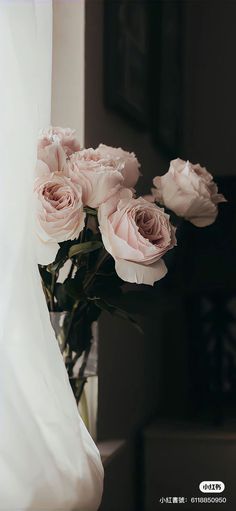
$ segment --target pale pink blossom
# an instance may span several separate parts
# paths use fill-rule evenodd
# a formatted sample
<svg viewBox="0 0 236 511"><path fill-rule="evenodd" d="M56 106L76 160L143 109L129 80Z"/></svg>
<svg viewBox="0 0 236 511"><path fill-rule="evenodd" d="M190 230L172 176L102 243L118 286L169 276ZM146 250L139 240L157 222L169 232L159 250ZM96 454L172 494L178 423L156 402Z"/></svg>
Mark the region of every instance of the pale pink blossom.
<svg viewBox="0 0 236 511"><path fill-rule="evenodd" d="M144 199L149 202L153 203L155 202L155 198L153 194L146 194L148 195L144 195L143 198Z"/></svg>
<svg viewBox="0 0 236 511"><path fill-rule="evenodd" d="M121 172L124 178L124 184L123 182L124 187L130 188L134 188L139 178L140 174L139 167L140 169L140 164L134 152L130 152L126 151L119 147L119 148L108 146L104 144L100 144L97 148L101 155L113 159L118 162L119 161L123 162L123 167L121 168Z"/></svg>
<svg viewBox="0 0 236 511"><path fill-rule="evenodd" d="M99 151L89 148L80 151L72 155L68 163L68 174L72 181L81 186L83 194L83 201L84 205L96 208L119 190L123 184L124 179L121 173L124 163L101 155Z"/></svg>
<svg viewBox="0 0 236 511"><path fill-rule="evenodd" d="M38 159L44 161L48 166L51 172L65 171L66 166L66 162L68 157L72 154L80 149L80 145L75 135L75 131L68 128L54 127L50 127L41 131L40 137L38 143Z"/></svg>
<svg viewBox="0 0 236 511"><path fill-rule="evenodd" d="M98 219L103 242L106 249L115 259L115 265L117 273L124 281L152 285L166 275L167 269L162 258L163 255L176 244L175 231L174 227L170 224L169 217L164 210L140 197L135 200L130 189L123 189L100 206L98 212Z"/></svg>
<svg viewBox="0 0 236 511"><path fill-rule="evenodd" d="M165 206L169 209L175 212L175 214L188 220L198 227L204 227L214 223L218 213L218 203L227 201L223 195L218 193L218 188L211 175L206 169L198 164L193 164L188 161L184 161L179 158L171 161L169 170L165 175L155 177L153 181L155 187L152 191L156 201Z"/></svg>
<svg viewBox="0 0 236 511"><path fill-rule="evenodd" d="M42 264L47 264L53 261L59 247L58 243L68 240L72 240L78 237L84 226L84 221L85 215L83 211L82 195L82 191L79 185L73 184L69 178L63 175L49 172L48 174L37 178L35 184L36 206L36 231L40 244L38 248L38 262Z"/></svg>

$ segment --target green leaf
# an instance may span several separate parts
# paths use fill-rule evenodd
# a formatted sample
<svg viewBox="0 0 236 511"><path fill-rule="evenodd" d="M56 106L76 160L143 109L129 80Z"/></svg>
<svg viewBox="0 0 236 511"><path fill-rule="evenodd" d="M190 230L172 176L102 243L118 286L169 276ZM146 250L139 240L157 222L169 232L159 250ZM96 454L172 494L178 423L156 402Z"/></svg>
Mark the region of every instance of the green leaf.
<svg viewBox="0 0 236 511"><path fill-rule="evenodd" d="M89 288L88 293L89 297L97 296L103 299L108 303L114 304L113 300L118 300L121 294L122 294L121 287L123 285L123 281L115 274L108 275L106 272L101 275L97 274L94 280L93 285ZM119 303L116 304L119 306ZM122 304L121 307L122 309Z"/></svg>
<svg viewBox="0 0 236 511"><path fill-rule="evenodd" d="M98 231L94 232L92 229L88 228L86 232L86 241L101 241L101 235L100 231Z"/></svg>
<svg viewBox="0 0 236 511"><path fill-rule="evenodd" d="M45 286L50 289L52 282L52 274L49 273L44 266L40 265L39 264L39 268L40 274Z"/></svg>
<svg viewBox="0 0 236 511"><path fill-rule="evenodd" d="M76 300L79 298L85 297L84 296L83 285L80 279L70 279L65 281L64 285L66 293L71 297Z"/></svg>
<svg viewBox="0 0 236 511"><path fill-rule="evenodd" d="M78 279L83 282L85 278L87 271L87 269L85 265L81 266L77 266L78 268L74 276L75 279ZM76 262L75 263L76 265Z"/></svg>
<svg viewBox="0 0 236 511"><path fill-rule="evenodd" d="M76 255L81 254L86 254L102 248L103 245L101 241L88 241L90 242L86 242L73 245L69 250L69 256L70 258Z"/></svg>
<svg viewBox="0 0 236 511"><path fill-rule="evenodd" d="M55 260L55 261L47 266L47 271L51 273L58 272L59 272L60 269L65 263L68 258L68 252L70 245L71 242L64 242L60 247L60 248L57 253Z"/></svg>
<svg viewBox="0 0 236 511"><path fill-rule="evenodd" d="M65 261L63 258L62 260L52 263L47 266L47 270L50 274L51 273L59 272L60 268L64 265Z"/></svg>
<svg viewBox="0 0 236 511"><path fill-rule="evenodd" d="M74 300L67 292L65 283L56 283L55 286L55 296L57 301L57 305L59 309L59 310L63 311L66 310L70 311L72 309L74 302Z"/></svg>
<svg viewBox="0 0 236 511"><path fill-rule="evenodd" d="M96 216L97 216L97 210L92 208L86 207L84 207L84 212L89 215Z"/></svg>

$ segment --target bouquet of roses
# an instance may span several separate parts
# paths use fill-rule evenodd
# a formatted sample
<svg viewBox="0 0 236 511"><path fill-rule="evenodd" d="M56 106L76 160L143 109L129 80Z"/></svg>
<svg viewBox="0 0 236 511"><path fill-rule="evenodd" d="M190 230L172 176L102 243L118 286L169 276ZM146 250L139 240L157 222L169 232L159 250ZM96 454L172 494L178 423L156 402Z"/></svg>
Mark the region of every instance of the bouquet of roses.
<svg viewBox="0 0 236 511"><path fill-rule="evenodd" d="M76 362L83 354L84 360L79 372L76 385L73 389L78 402L85 382L84 371L91 344L91 326L103 309L137 324L131 314L122 307L122 298L125 294L124 283L152 285L166 275L167 269L164 260L164 255L176 245L176 229L170 220L170 210L201 228L215 222L218 211L218 203L226 200L219 192L211 174L204 168L179 159L171 161L169 170L165 175L154 177L151 195L144 197L136 197L135 187L140 175L140 165L134 153L100 144L96 149L81 149L74 131L68 128L49 128L42 131L38 146L37 177L35 181L37 246L39 267L48 308L52 312L67 311L60 333L60 343L70 378Z"/></svg>

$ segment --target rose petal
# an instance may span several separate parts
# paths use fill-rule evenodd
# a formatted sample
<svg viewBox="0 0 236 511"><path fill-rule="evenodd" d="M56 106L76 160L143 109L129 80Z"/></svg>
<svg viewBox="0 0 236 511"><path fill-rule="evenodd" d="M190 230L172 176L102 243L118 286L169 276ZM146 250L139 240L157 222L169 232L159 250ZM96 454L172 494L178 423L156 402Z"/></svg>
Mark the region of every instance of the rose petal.
<svg viewBox="0 0 236 511"><path fill-rule="evenodd" d="M78 184L81 186L83 193L83 203L89 207L96 208L106 201L120 189L123 184L124 179L120 171L121 163L104 157L96 150L90 148L78 152L71 157L67 167L68 169L69 176L73 182Z"/></svg>
<svg viewBox="0 0 236 511"><path fill-rule="evenodd" d="M55 260L57 253L60 247L58 243L54 242L45 242L40 238L36 235L36 259L38 263L39 264L43 265L47 265L51 263Z"/></svg>
<svg viewBox="0 0 236 511"><path fill-rule="evenodd" d="M124 180L123 186L129 188L134 188L141 174L139 170L140 164L134 153L126 151L119 147L118 148L109 146L101 144L97 148L101 155L107 156L107 157L125 162L120 171L123 176Z"/></svg>
<svg viewBox="0 0 236 511"><path fill-rule="evenodd" d="M166 275L168 270L162 258L161 259L152 264L147 266L133 262L122 259L116 259L115 264L116 272L121 279L127 282L140 284L153 285L157 281L161 279Z"/></svg>
<svg viewBox="0 0 236 511"><path fill-rule="evenodd" d="M210 225L214 223L218 214L218 210L217 206L208 200L207 199L203 200L202 198L197 197L192 203L188 210L187 210L185 214L185 218L191 222L191 223L197 227L205 227ZM197 211L197 216L196 214Z"/></svg>

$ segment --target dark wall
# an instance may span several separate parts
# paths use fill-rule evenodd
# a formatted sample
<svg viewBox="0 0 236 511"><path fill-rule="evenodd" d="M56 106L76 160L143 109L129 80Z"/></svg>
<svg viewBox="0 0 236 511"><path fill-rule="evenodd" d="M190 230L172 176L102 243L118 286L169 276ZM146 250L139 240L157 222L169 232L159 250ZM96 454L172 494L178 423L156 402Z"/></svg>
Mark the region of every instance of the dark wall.
<svg viewBox="0 0 236 511"><path fill-rule="evenodd" d="M213 174L222 175L236 175L235 131L236 109L236 33L235 29L236 15L236 2L232 0L190 0L183 3L184 15L183 51L184 55L184 101L185 105L184 118L183 140L181 152L182 156L195 162L199 161L211 169Z"/></svg>
<svg viewBox="0 0 236 511"><path fill-rule="evenodd" d="M181 44L182 60L181 70L182 84L182 95L179 99L181 107L180 119L182 136L176 156L204 164L216 175L231 175L236 173L236 157L234 149L236 109L235 93L236 87L236 67L235 63L236 41L235 25L236 13L236 2L232 0L177 0L182 10ZM119 145L135 151L142 163L143 176L139 190L148 190L151 178L156 174L166 172L169 157L162 152L158 144L153 144L148 131L140 131L115 112L104 107L104 82L106 75L103 44L104 32L104 0L88 0L86 7L86 52L85 56L86 76L85 103L86 116L85 123L85 144L95 146L102 141L108 144ZM154 66L158 66L156 47L151 58ZM153 3L177 3L170 0L163 2L156 1Z"/></svg>
<svg viewBox="0 0 236 511"><path fill-rule="evenodd" d="M140 130L135 124L130 122L123 116L111 109L106 108L104 104L104 80L106 80L106 63L104 59L104 0L87 0L86 5L86 33L85 72L86 76L85 99L85 147L95 147L101 142L109 145L120 146L127 150L134 151L142 165L142 172L143 176L141 179L140 192L149 191L152 178L159 173L164 173L168 165L168 160L151 141L150 136L147 130Z"/></svg>

